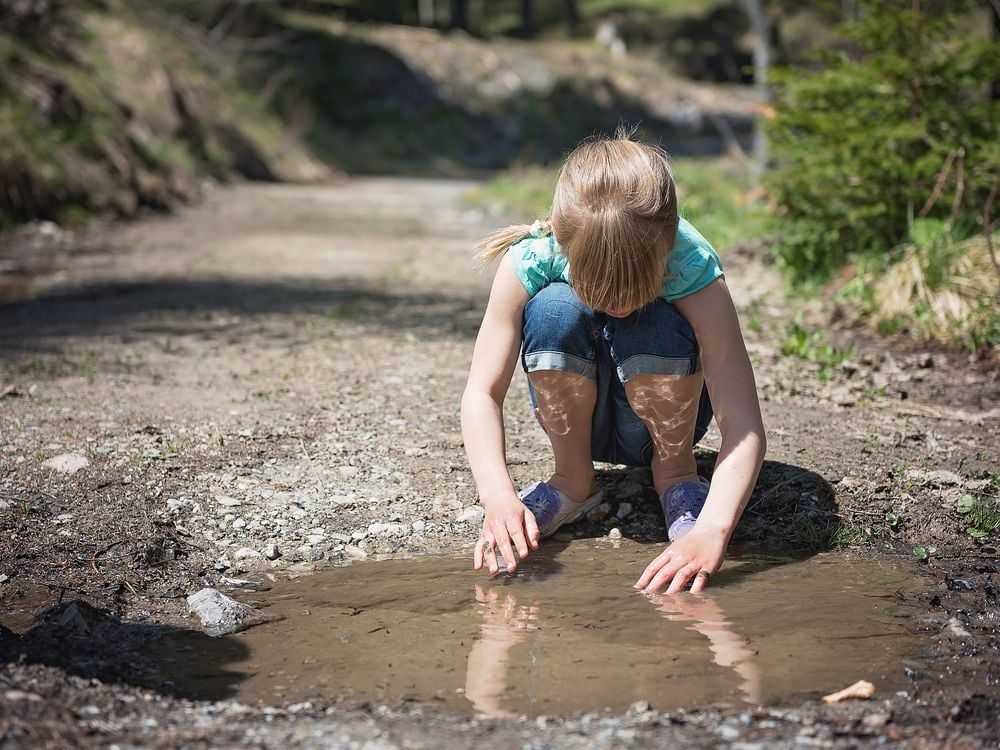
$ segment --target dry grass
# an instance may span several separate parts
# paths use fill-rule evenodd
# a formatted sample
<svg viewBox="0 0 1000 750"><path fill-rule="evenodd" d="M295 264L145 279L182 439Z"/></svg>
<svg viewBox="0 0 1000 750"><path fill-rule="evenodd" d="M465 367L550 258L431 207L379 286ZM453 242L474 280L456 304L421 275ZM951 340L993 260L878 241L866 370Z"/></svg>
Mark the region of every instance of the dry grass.
<svg viewBox="0 0 1000 750"><path fill-rule="evenodd" d="M991 349L993 358L997 356L1000 345L1000 277L990 257L985 237L979 236L962 242L941 241L927 245L910 245L905 248L902 257L874 280L870 323L880 330L908 330L919 339L963 344L972 349Z"/></svg>

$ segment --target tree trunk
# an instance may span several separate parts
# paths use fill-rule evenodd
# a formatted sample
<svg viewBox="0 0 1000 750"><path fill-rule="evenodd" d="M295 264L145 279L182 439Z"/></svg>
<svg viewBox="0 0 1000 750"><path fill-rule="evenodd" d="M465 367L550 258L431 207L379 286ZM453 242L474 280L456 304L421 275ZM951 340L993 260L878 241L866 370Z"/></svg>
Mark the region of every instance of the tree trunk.
<svg viewBox="0 0 1000 750"><path fill-rule="evenodd" d="M763 0L741 0L749 19L754 41L753 48L754 84L760 95L761 103L766 105L770 99L768 80L771 53L770 48L770 31ZM768 147L763 125L763 114L757 116L754 132L753 153L754 169L758 176L765 170L768 158Z"/></svg>
<svg viewBox="0 0 1000 750"><path fill-rule="evenodd" d="M524 38L533 38L535 34L534 21L534 0L521 0L521 33Z"/></svg>
<svg viewBox="0 0 1000 750"><path fill-rule="evenodd" d="M564 20L568 37L575 37L577 32L580 18L577 0L564 0Z"/></svg>
<svg viewBox="0 0 1000 750"><path fill-rule="evenodd" d="M468 21L468 0L451 0L451 16L450 27L460 29L469 32Z"/></svg>

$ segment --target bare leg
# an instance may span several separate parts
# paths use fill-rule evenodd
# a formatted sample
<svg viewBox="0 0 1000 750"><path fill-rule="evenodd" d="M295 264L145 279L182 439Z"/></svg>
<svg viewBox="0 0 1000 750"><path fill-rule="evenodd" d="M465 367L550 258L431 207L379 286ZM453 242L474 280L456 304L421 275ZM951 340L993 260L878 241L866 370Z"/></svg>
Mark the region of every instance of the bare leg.
<svg viewBox="0 0 1000 750"><path fill-rule="evenodd" d="M646 425L653 441L654 453L651 465L655 489L661 497L666 489L680 481L697 481L697 469L693 453L693 441L699 402L703 384L702 373L687 376L665 375L638 375L624 385L630 406Z"/></svg>
<svg viewBox="0 0 1000 750"><path fill-rule="evenodd" d="M581 375L559 371L544 370L530 373L529 377L534 391L540 417L553 449L556 470L548 482L574 501L582 502L594 494L594 469L591 457L591 428L597 393L596 383Z"/></svg>

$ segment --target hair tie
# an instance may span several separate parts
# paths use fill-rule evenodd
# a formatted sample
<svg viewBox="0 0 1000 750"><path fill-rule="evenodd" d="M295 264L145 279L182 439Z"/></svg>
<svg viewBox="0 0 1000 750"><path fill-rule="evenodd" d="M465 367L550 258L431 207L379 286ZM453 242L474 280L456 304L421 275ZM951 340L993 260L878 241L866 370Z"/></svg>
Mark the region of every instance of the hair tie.
<svg viewBox="0 0 1000 750"><path fill-rule="evenodd" d="M531 224L529 231L529 236L534 239L538 239L552 235L552 227L550 221L536 220Z"/></svg>

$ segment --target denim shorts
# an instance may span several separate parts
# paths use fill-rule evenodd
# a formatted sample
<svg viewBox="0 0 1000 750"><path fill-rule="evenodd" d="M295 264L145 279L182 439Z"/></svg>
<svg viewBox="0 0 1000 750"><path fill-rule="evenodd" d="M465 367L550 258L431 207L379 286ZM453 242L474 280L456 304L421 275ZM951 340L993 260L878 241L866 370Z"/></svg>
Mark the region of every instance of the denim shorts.
<svg viewBox="0 0 1000 750"><path fill-rule="evenodd" d="M525 306L522 341L522 364L526 373L537 371L560 371L576 373L597 382L597 397L592 426L592 458L596 461L634 466L650 466L653 454L652 440L645 425L628 404L623 384L640 374L691 375L700 371L699 349L692 327L669 301L658 299L624 318L617 318L593 311L579 300L569 284L556 282L544 287ZM703 387L696 421L694 443L702 438L712 417L712 410L707 391ZM538 404L529 382L533 407Z"/></svg>

